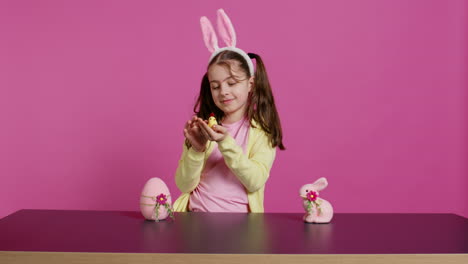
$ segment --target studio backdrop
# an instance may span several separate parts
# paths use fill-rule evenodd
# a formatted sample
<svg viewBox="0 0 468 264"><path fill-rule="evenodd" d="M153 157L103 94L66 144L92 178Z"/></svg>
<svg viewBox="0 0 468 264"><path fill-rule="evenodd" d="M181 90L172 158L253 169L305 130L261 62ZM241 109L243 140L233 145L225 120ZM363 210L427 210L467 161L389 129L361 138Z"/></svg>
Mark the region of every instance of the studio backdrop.
<svg viewBox="0 0 468 264"><path fill-rule="evenodd" d="M175 184L174 176L182 150L184 124L193 115L193 108L210 55L203 42L199 19L203 15L215 22L217 8L223 8L235 24L239 48L260 55L265 64L281 120L285 151L278 151L265 191L265 212L303 212L299 189L304 184L326 176L329 186L319 194L333 204L336 213L453 213L468 217L468 37L468 2L463 0L391 0L217 1L120 1L2 0L0 8L0 218L22 209L116 210L139 211L140 192L148 178L157 177L165 180L175 200L180 193Z"/></svg>

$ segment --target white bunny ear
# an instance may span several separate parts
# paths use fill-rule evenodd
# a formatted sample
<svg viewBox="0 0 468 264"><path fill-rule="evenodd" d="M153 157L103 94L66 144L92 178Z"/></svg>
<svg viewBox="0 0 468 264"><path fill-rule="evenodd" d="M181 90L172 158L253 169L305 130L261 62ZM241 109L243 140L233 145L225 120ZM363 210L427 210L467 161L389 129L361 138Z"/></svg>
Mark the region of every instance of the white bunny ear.
<svg viewBox="0 0 468 264"><path fill-rule="evenodd" d="M320 191L324 189L328 186L328 182L326 178L325 177L321 177L312 184L317 191Z"/></svg>
<svg viewBox="0 0 468 264"><path fill-rule="evenodd" d="M218 44L218 40L215 32L213 27L211 23L206 16L204 16L200 18L200 22L204 40L206 46L212 54L215 50L219 49Z"/></svg>
<svg viewBox="0 0 468 264"><path fill-rule="evenodd" d="M217 14L217 21L218 31L221 38L225 42L227 46L235 47L236 45L236 36L235 31L230 19L229 18L226 14L223 9L218 9Z"/></svg>

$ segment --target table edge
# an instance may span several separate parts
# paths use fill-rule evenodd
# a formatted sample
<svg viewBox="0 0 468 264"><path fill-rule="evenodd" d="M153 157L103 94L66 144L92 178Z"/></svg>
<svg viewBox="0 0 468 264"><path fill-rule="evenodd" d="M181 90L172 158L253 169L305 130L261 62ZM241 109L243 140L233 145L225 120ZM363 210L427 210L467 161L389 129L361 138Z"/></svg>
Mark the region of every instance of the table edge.
<svg viewBox="0 0 468 264"><path fill-rule="evenodd" d="M468 254L209 254L183 253L179 254L169 253L110 253L88 252L44 252L22 251L0 251L0 263L53 263L126 263L133 262L153 264L157 261L162 261L165 263L197 262L212 263L238 263L240 262L248 264L271 263L308 263L312 260L322 263L366 264L375 263L380 263L384 264L397 262L400 263L450 263L457 264L468 263Z"/></svg>

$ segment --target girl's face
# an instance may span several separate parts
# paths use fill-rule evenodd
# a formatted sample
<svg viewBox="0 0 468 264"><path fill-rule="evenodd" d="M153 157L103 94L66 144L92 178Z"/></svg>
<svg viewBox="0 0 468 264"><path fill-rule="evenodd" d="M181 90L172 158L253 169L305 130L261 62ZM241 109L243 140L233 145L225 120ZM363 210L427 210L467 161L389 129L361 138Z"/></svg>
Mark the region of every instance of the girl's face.
<svg viewBox="0 0 468 264"><path fill-rule="evenodd" d="M234 79L228 69L222 66L216 64L211 66L208 71L208 80L209 78L212 97L216 106L222 110L226 116L224 120L225 123L233 123L243 118L247 107L249 93L252 89L253 83L253 76L248 80L246 75L238 66L238 62L231 63L231 68L236 79ZM236 81L237 79L241 81Z"/></svg>

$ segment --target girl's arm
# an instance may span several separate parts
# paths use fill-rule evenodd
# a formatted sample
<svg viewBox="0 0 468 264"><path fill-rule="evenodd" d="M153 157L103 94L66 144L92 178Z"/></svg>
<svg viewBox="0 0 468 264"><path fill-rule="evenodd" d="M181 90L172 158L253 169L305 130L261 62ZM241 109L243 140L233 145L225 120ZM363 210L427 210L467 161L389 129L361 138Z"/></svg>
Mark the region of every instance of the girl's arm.
<svg viewBox="0 0 468 264"><path fill-rule="evenodd" d="M276 154L276 148L272 148L267 137L263 131L262 131L260 136L257 137L250 153L250 157L248 157L244 154L242 149L230 135L227 135L223 140L218 142L218 147L225 160L226 164L246 188L250 192L254 192L263 187L267 180Z"/></svg>
<svg viewBox="0 0 468 264"><path fill-rule="evenodd" d="M203 168L204 162L205 152L198 152L193 149L194 147L188 148L184 142L183 147L183 151L176 171L175 178L176 184L182 193L188 193L194 190L199 183L201 174Z"/></svg>

